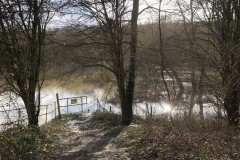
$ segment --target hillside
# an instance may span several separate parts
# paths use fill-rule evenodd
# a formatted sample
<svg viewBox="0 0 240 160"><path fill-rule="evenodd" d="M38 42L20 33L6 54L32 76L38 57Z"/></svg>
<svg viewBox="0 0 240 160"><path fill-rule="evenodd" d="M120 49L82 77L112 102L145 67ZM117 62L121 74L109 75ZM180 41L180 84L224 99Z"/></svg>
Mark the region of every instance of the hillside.
<svg viewBox="0 0 240 160"><path fill-rule="evenodd" d="M144 120L136 117L130 126L122 126L120 123L120 116L110 113L95 112L91 117L87 117L77 114L64 115L61 120L57 119L41 127L39 133L35 135L35 141L27 141L31 139L32 135L28 134L27 129L22 129L16 128L16 130L12 129L1 133L0 138L1 147L0 154L4 160L17 159L51 159L66 160L79 159L84 160L97 159L120 160L127 159L140 160L171 159L218 159L225 160L229 159L236 160L240 158L240 134L239 129L229 129L224 120L208 120L201 122L195 120L189 121L182 119L174 119L174 128L167 119L163 117L156 119L150 119Z"/></svg>

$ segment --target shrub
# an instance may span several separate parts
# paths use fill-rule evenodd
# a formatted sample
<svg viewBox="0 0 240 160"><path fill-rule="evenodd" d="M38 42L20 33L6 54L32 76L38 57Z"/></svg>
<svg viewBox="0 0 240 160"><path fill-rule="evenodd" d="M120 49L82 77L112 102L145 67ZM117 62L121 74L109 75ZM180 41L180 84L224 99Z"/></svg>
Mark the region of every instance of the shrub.
<svg viewBox="0 0 240 160"><path fill-rule="evenodd" d="M42 159L50 154L48 154L50 146L49 144L50 140L50 139L47 138L46 134L38 129L38 128L34 129L30 129L23 126L17 126L19 127L9 129L0 133L0 154L2 159L11 160L21 159L23 160Z"/></svg>

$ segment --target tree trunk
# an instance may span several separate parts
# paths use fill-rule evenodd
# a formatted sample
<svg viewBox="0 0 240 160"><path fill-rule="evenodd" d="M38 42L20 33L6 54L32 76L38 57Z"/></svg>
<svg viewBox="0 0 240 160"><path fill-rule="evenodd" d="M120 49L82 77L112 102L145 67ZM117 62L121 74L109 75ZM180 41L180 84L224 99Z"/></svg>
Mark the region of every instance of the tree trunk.
<svg viewBox="0 0 240 160"><path fill-rule="evenodd" d="M128 115L126 107L126 98L124 78L124 74L123 65L120 65L119 69L118 74L116 77L118 82L118 89L120 100L121 109L122 115L122 121L126 121L124 120L128 119Z"/></svg>
<svg viewBox="0 0 240 160"><path fill-rule="evenodd" d="M228 124L231 126L237 126L239 122L240 115L239 114L239 101L240 103L239 95L240 97L239 93L238 84L236 87L236 81L230 81L228 85L227 92L224 99L224 107L227 113L228 119Z"/></svg>
<svg viewBox="0 0 240 160"><path fill-rule="evenodd" d="M181 101L182 97L183 94L185 90L182 82L181 78L179 78L178 74L172 67L171 70L175 79L176 79L177 84L179 88L179 90L174 101L172 105L173 108L172 109L175 107L177 107L179 102Z"/></svg>
<svg viewBox="0 0 240 160"><path fill-rule="evenodd" d="M46 29L47 24L50 19L48 7L48 2L44 0L18 1L10 0L6 4L5 1L0 1L1 8L0 9L0 15L2 15L0 19L0 28L2 37L6 37L6 41L3 43L1 43L1 53L4 53L4 60L5 64L3 68L4 69L0 68L2 73L9 73L3 76L7 80L7 85L11 87L12 91L19 95L22 99L24 103L27 112L28 118L28 123L29 127L38 126L38 117L40 110L40 97L38 103L39 104L35 104L35 95L37 84L40 95L40 87L41 89L39 74L40 74L43 61L44 47L44 40Z"/></svg>
<svg viewBox="0 0 240 160"><path fill-rule="evenodd" d="M126 104L127 100L125 92L125 87L121 85L120 87L119 85L119 90L120 90L119 92L120 96L122 116L122 124L127 125L131 123L133 116L132 106L128 106L127 102Z"/></svg>
<svg viewBox="0 0 240 160"><path fill-rule="evenodd" d="M189 112L189 116L188 114L189 118L192 118L193 114L193 110L195 102L196 93L197 89L195 77L195 71L191 71L191 79L192 87L192 91L190 99Z"/></svg>
<svg viewBox="0 0 240 160"><path fill-rule="evenodd" d="M31 117L29 120L29 125L30 127L34 127L38 126L38 115L39 117L38 113L39 113L37 108L38 108L35 103L35 89L31 91L29 91L29 105ZM38 103L37 105L39 105Z"/></svg>
<svg viewBox="0 0 240 160"><path fill-rule="evenodd" d="M224 103L224 107L227 113L228 119L228 124L231 126L237 126L239 122L239 112L240 92L240 82L239 84L240 75L239 77L240 71L240 64L239 60L236 59L236 55L230 51L226 47L222 47L221 52L222 50L222 61L224 62L223 65L221 76L222 76L222 83L225 90Z"/></svg>
<svg viewBox="0 0 240 160"><path fill-rule="evenodd" d="M237 126L239 122L239 98L236 96L239 96L237 92L238 91L233 91L232 93L225 97L224 102L224 106L226 110L228 117L228 124L231 126Z"/></svg>
<svg viewBox="0 0 240 160"><path fill-rule="evenodd" d="M203 79L205 72L205 68L203 68L205 67L201 68L200 76L198 86L198 99L199 107L200 111L199 112L200 120L202 121L204 120L203 105L203 86L204 88L203 83Z"/></svg>
<svg viewBox="0 0 240 160"><path fill-rule="evenodd" d="M27 113L28 117L28 126L31 127L37 127L38 125L38 121L39 111L36 109L39 107L35 106L35 92L33 93L25 93L27 92L23 93L23 91L20 95L20 96L23 100Z"/></svg>
<svg viewBox="0 0 240 160"><path fill-rule="evenodd" d="M131 23L131 36L130 51L130 55L129 72L127 85L126 92L126 98L125 105L123 108L123 112L122 110L123 116L122 114L123 118L122 123L126 125L130 124L133 118L133 109L132 111L133 105L133 100L135 84L135 79L136 61L137 43L137 24L138 16L139 4L139 0L134 0L133 3L133 7Z"/></svg>
<svg viewBox="0 0 240 160"><path fill-rule="evenodd" d="M240 19L240 9L239 11L240 4L236 1L230 0L228 1L224 0L212 1L212 8L213 26L214 34L216 34L216 39L218 40L219 48L219 54L221 57L221 62L222 68L221 75L224 91L224 107L227 113L228 118L228 122L230 126L237 126L239 122L239 107L240 85L239 81L240 77L240 69L239 48L237 47L240 41L240 23L238 23Z"/></svg>

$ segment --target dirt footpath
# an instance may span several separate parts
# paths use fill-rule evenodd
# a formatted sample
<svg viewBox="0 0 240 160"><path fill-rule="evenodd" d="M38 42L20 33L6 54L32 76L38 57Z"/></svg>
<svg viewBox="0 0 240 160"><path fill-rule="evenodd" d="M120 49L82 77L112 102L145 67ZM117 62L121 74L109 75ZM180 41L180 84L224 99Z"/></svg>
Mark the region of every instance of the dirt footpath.
<svg viewBox="0 0 240 160"><path fill-rule="evenodd" d="M58 140L58 145L62 152L61 156L57 159L64 160L130 160L129 155L125 152L127 148L120 147L119 142L117 138L124 128L124 127L119 125L115 126L108 125L97 122L91 122L91 123L86 120L82 121L78 120L73 120L65 123L66 130L65 134L61 135L59 142Z"/></svg>

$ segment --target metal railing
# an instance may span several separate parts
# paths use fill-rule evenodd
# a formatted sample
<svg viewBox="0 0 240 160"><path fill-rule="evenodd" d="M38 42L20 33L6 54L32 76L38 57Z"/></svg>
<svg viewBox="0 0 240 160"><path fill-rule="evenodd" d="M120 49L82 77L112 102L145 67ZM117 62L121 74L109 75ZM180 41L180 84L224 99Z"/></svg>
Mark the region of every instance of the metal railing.
<svg viewBox="0 0 240 160"><path fill-rule="evenodd" d="M79 110L83 111L83 108L88 102L87 96L81 96L77 97L74 97L57 99L57 101L61 101L61 103L59 104L65 104L67 105L59 105L59 107L55 101L53 104L43 105L40 106L41 110L40 111L39 118L39 122L40 120L42 125L43 124L49 122L51 119L56 118L59 116L59 112L61 114L61 112L60 112L57 111L61 108L66 108L67 110L66 114L67 113L70 113L69 108L69 107L76 106L80 106L80 109L77 111L75 112L79 112ZM27 120L28 118L27 116L25 107L21 106L21 107L12 108L8 106L8 109L6 109L6 106L2 106L4 105L0 106L0 118L2 118L3 122L0 122L0 130L2 130L4 128L9 128L14 126L15 125L23 125L27 124ZM11 115L14 114L14 116ZM16 113L11 113L14 112Z"/></svg>
<svg viewBox="0 0 240 160"><path fill-rule="evenodd" d="M81 106L81 110L83 113L83 105L86 104L87 104L88 98L87 100L87 96L81 96L77 97L63 98L59 99L60 106L59 107L66 107L67 109L67 113L69 113L69 107L74 106L79 106L77 105ZM61 103L62 102L64 103L65 101L65 105L62 106Z"/></svg>

